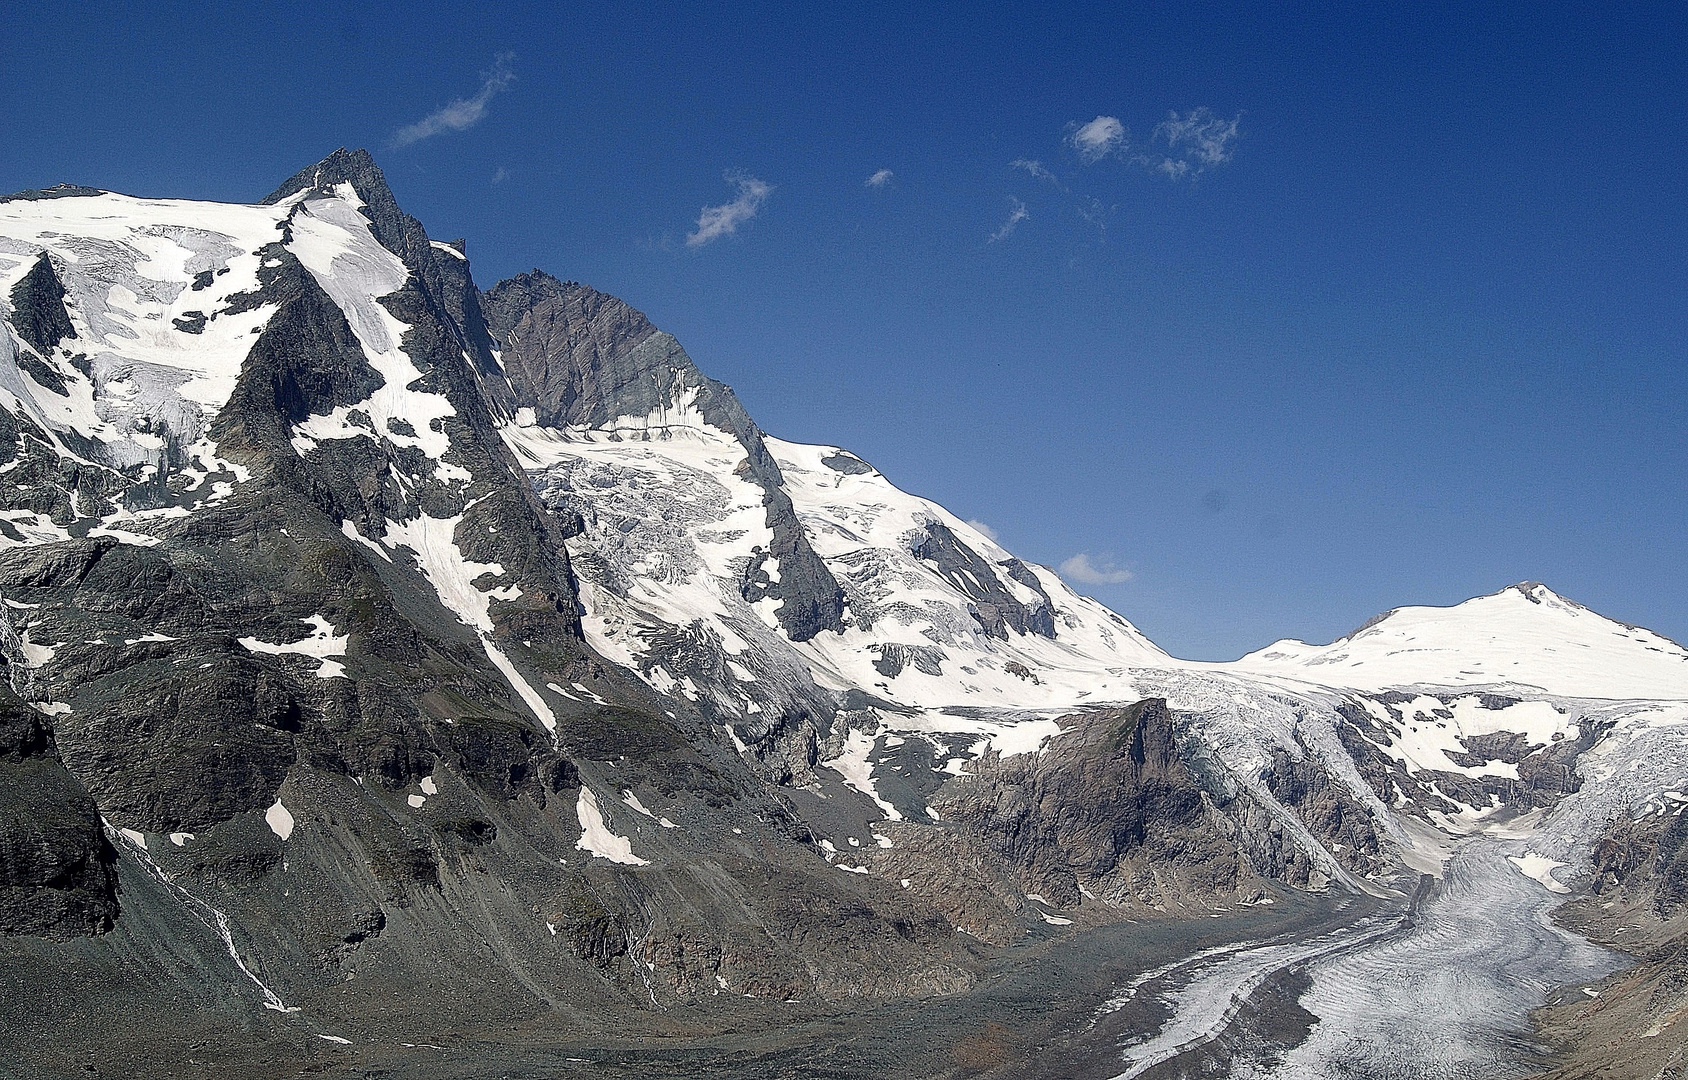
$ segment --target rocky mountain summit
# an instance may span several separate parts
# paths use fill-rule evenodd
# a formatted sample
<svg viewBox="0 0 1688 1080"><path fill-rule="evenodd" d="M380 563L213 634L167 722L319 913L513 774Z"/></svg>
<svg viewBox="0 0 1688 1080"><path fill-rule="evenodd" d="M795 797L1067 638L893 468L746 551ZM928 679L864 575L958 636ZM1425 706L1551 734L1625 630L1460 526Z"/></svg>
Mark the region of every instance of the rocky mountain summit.
<svg viewBox="0 0 1688 1080"><path fill-rule="evenodd" d="M462 242L440 243L404 212L367 153L340 150L250 206L140 198L69 186L0 199L0 636L0 1038L43 1075L66 1071L102 1039L103 1016L126 1010L248 1055L255 1076L303 1048L474 1041L498 1024L524 1025L522 1039L623 1029L671 1037L738 1030L746 1007L928 998L974 991L1006 952L1067 932L1353 898L1403 904L1468 836L1505 836L1529 888L1620 890L1663 923L1678 916L1680 828L1625 824L1680 810L1688 724L1688 652L1527 583L1451 609L1401 608L1329 647L1284 641L1227 666L1174 660L1123 619L841 448L782 441L759 430L731 389L703 375L677 342L621 300L535 270L480 291Z"/></svg>

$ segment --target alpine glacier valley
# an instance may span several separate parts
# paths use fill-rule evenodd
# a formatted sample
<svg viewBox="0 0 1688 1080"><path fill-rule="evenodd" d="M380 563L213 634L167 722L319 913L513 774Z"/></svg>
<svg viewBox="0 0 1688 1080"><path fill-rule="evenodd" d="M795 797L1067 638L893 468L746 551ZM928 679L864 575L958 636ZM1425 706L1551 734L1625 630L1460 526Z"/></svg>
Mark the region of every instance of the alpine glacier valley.
<svg viewBox="0 0 1688 1080"><path fill-rule="evenodd" d="M400 208L370 154L340 149L250 205L154 199L68 185L0 200L0 1055L8 1077L1512 1078L1688 1076L1688 649L1527 581L1449 608L1397 608L1327 645L1281 640L1229 664L1175 659L1117 614L843 448L777 439L629 302L538 270L481 289L462 240L436 240Z"/></svg>

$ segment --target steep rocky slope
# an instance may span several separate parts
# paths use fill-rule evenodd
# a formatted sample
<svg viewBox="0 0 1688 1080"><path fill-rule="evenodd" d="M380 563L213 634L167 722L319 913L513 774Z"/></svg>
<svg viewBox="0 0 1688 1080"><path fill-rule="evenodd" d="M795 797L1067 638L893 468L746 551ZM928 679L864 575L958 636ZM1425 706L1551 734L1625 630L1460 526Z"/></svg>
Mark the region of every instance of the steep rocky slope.
<svg viewBox="0 0 1688 1080"><path fill-rule="evenodd" d="M1505 837L1530 888L1579 888L1635 817L1682 787L1688 730L1688 653L1528 583L1451 609L1399 609L1329 647L1282 642L1229 666L1176 661L1118 616L844 450L772 438L666 334L621 300L534 271L480 292L461 243L438 243L402 211L368 154L340 150L255 205L194 204L67 187L0 199L0 635L11 691L0 690L0 1012L0 1037L48 1072L99 1039L104 1009L129 1011L271 1062L308 1048L464 1036L510 1020L564 1036L616 1026L665 1035L733 1030L745 1005L952 994L974 986L1004 951L1067 929L1262 910L1301 891L1403 900L1469 836Z"/></svg>
<svg viewBox="0 0 1688 1080"><path fill-rule="evenodd" d="M47 718L28 707L7 687L0 687L0 933L37 935L53 940L111 930L117 911L115 851L105 837L94 801L62 764Z"/></svg>
<svg viewBox="0 0 1688 1080"><path fill-rule="evenodd" d="M224 942L192 961L257 1007L357 1016L360 1002L456 996L465 1017L578 1003L588 1013L701 994L921 993L967 982L952 928L885 885L836 873L806 841L806 829L686 704L666 701L583 643L563 521L541 505L499 436L511 403L461 251L435 242L399 210L368 156L342 152L299 174L262 206L224 207L61 191L0 204L9 304L1 370L11 434L0 479L9 547L0 554L0 584L19 635L12 680L34 704L16 742L19 809L6 819L8 887L91 894L75 903L7 902L9 928L53 936L111 928L111 843L124 854L112 966L136 974L137 955L176 949L169 939L134 940L153 921ZM10 963L38 964L44 954L20 940Z"/></svg>

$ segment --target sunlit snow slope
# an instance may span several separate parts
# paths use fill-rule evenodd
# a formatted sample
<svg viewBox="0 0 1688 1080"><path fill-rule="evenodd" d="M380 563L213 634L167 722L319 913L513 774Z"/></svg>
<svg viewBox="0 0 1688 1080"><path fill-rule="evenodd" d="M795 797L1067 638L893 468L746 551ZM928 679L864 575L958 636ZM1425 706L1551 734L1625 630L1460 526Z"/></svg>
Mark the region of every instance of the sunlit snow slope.
<svg viewBox="0 0 1688 1080"><path fill-rule="evenodd" d="M1270 810L1333 878L1345 872L1275 793L1287 766L1311 754L1403 849L1424 845L1403 812L1454 836L1541 806L1574 789L1570 764L1597 711L1621 733L1633 713L1566 699L1688 700L1688 650L1527 583L1450 608L1399 608L1329 646L1282 641L1227 665L1179 661L1157 648L1124 619L929 501L904 492L851 452L764 436L727 388L703 376L675 341L616 299L535 273L477 295L460 251L416 235L378 240L375 218L351 184L304 179L292 194L257 207L151 200L76 189L0 201L0 398L17 442L0 516L0 544L35 544L94 534L154 545L161 527L229 495L250 471L220 458L211 434L276 307L281 274L312 284L345 320L349 360L287 423L284 442L304 465L334 480L377 485L364 508L341 521L343 535L370 558L414 565L450 617L466 627L539 722L554 729L554 709L588 702L589 692L525 677L494 630L500 611L542 591L541 577L519 578L515 536L485 517L484 494L513 460L556 521L579 582L582 630L591 646L662 694L702 710L735 747L780 758L795 776L821 759L888 814L899 812L876 787L904 736L925 738L941 775L960 775L979 753L1034 753L1062 731L1058 716L1087 706L1164 695L1237 784ZM463 340L423 341L418 273L483 298L488 326L466 319Z"/></svg>
<svg viewBox="0 0 1688 1080"><path fill-rule="evenodd" d="M1231 666L1236 671L1286 676L1325 685L1373 690L1416 685L1459 686L1504 684L1565 697L1688 699L1688 649L1651 631L1610 620L1536 583L1524 583L1447 608L1411 607L1396 609L1329 645L1317 646L1285 639L1244 657Z"/></svg>
<svg viewBox="0 0 1688 1080"><path fill-rule="evenodd" d="M924 818L922 769L963 776L978 755L1038 753L1072 724L1064 715L1094 705L1163 696L1222 769L1221 802L1239 789L1310 862L1309 881L1387 879L1391 865L1435 870L1462 835L1525 828L1568 795L1587 810L1555 850L1565 860L1599 814L1652 805L1671 784L1681 733L1637 702L1688 697L1688 660L1674 642L1606 619L1531 583L1447 609L1402 608L1329 647L1283 642L1231 664L1187 662L1168 656L1112 611L1072 590L1049 569L1025 563L938 505L904 492L848 450L776 440L755 428L727 388L702 377L680 346L625 305L577 284L524 274L515 315L494 322L522 407L502 434L549 507L579 523L567 545L582 583L585 633L598 651L636 671L658 691L700 706L746 752L778 760L789 775L804 776L804 761L777 747L805 729L823 739L819 760L891 817ZM1623 757L1643 746L1655 762L1621 798L1577 794L1576 759L1604 731L1603 747ZM793 586L788 597L843 596L836 624L807 619L795 629L768 584Z"/></svg>

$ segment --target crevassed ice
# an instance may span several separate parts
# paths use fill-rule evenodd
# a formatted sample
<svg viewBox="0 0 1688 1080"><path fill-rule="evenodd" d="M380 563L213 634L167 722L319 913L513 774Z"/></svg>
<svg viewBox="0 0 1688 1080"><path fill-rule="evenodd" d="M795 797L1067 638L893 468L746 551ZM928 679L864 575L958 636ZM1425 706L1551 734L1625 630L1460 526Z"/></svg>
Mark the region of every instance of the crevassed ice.
<svg viewBox="0 0 1688 1080"><path fill-rule="evenodd" d="M49 251L67 291L67 308L77 337L63 343L62 351L87 356L87 373L55 357L44 358L65 382L65 395L46 388L16 364L19 351L30 348L11 333L0 333L0 404L28 415L53 437L72 431L103 447L101 463L118 468L161 463L167 430L185 444L197 442L231 393L248 352L275 310L272 304L237 314L221 314L233 294L258 289L259 249L280 239L276 226L289 208L134 198L108 194L0 203L0 293L6 294ZM196 276L211 273L209 286L193 289ZM59 453L83 461L61 441Z"/></svg>

